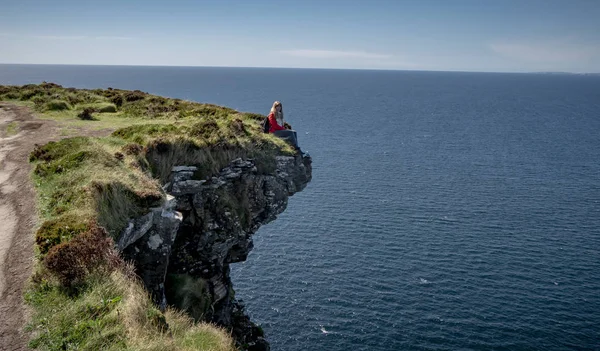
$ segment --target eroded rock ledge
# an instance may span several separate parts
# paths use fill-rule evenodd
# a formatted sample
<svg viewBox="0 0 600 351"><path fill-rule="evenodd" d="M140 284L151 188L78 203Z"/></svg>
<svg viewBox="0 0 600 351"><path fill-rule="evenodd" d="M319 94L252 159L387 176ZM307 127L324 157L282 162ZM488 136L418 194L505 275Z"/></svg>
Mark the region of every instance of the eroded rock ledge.
<svg viewBox="0 0 600 351"><path fill-rule="evenodd" d="M140 276L155 301L163 308L170 305L186 311L197 320L208 320L231 329L240 347L250 350L269 350L268 343L264 340L261 329L255 326L244 313L243 306L235 300L230 274L229 264L244 261L253 246L252 236L260 226L273 220L286 209L288 197L301 190L310 182L312 176L311 157L295 156L278 156L274 173L261 174L252 160L235 159L216 176L209 179L195 179L196 167L183 165L173 168L169 182L163 186L168 195L162 207L154 209L144 216L131 221L120 237L117 244L126 259L133 261Z"/></svg>

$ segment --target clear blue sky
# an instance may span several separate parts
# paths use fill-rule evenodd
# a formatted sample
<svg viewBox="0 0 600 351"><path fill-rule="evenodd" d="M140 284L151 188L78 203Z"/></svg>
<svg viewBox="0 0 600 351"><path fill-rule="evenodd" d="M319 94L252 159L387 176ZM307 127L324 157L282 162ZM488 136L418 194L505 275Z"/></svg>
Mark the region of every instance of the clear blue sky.
<svg viewBox="0 0 600 351"><path fill-rule="evenodd" d="M198 1L108 0L96 1L2 0L0 4L0 63L96 64L275 67L346 68L519 72L542 71L600 72L600 0L473 0L457 1L345 0L296 1L278 0L222 0Z"/></svg>

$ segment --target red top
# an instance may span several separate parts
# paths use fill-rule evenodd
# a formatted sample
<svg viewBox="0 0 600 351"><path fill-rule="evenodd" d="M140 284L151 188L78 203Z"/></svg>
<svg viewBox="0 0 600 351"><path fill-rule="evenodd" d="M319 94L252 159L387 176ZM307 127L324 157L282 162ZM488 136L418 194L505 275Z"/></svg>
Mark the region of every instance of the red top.
<svg viewBox="0 0 600 351"><path fill-rule="evenodd" d="M270 113L268 116L270 128L269 129L269 133L273 133L276 131L280 130L284 130L286 129L282 126L278 125L277 121L275 117L274 113Z"/></svg>

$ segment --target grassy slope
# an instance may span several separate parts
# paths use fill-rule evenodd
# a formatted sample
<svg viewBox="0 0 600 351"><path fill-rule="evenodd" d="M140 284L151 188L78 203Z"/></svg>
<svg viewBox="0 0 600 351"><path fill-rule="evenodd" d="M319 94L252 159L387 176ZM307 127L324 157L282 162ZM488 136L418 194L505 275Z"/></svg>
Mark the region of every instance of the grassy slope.
<svg viewBox="0 0 600 351"><path fill-rule="evenodd" d="M160 185L166 182L171 168L176 165L195 165L199 167L196 177L200 179L210 176L237 157L255 158L259 171L270 172L275 168L274 155L290 154L294 151L279 139L261 133L258 122L263 116L239 112L223 107L155 96L137 91L110 90L78 90L45 83L20 87L0 86L0 99L31 106L41 117L57 120L65 128L116 129L110 136L99 138L81 136L68 138L36 148L29 159L34 163L33 180L39 193L39 208L43 222L35 235L40 263L26 297L34 310L30 329L35 333L30 346L43 349L85 349L94 350L133 349L188 349L194 345L207 345L219 334L221 346L200 348L208 350L231 349L231 340L221 332L206 325L195 326L184 317L174 312L162 314L153 306L134 278L126 278L124 265L109 263L102 254L95 258L98 262L77 256L82 244L73 239L99 228L115 240L130 218L140 215L161 202L164 195ZM99 246L90 252L107 251ZM166 317L168 332L161 321Z"/></svg>

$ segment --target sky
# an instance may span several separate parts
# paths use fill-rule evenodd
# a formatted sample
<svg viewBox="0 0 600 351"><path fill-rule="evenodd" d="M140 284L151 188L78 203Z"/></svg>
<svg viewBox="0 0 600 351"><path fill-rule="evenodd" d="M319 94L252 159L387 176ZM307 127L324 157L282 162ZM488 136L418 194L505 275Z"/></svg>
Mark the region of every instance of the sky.
<svg viewBox="0 0 600 351"><path fill-rule="evenodd" d="M299 1L273 0L118 0L87 1L83 0L0 0L0 63L130 65L273 67L502 72L600 72L600 0L440 0L403 1L399 0L305 0Z"/></svg>

